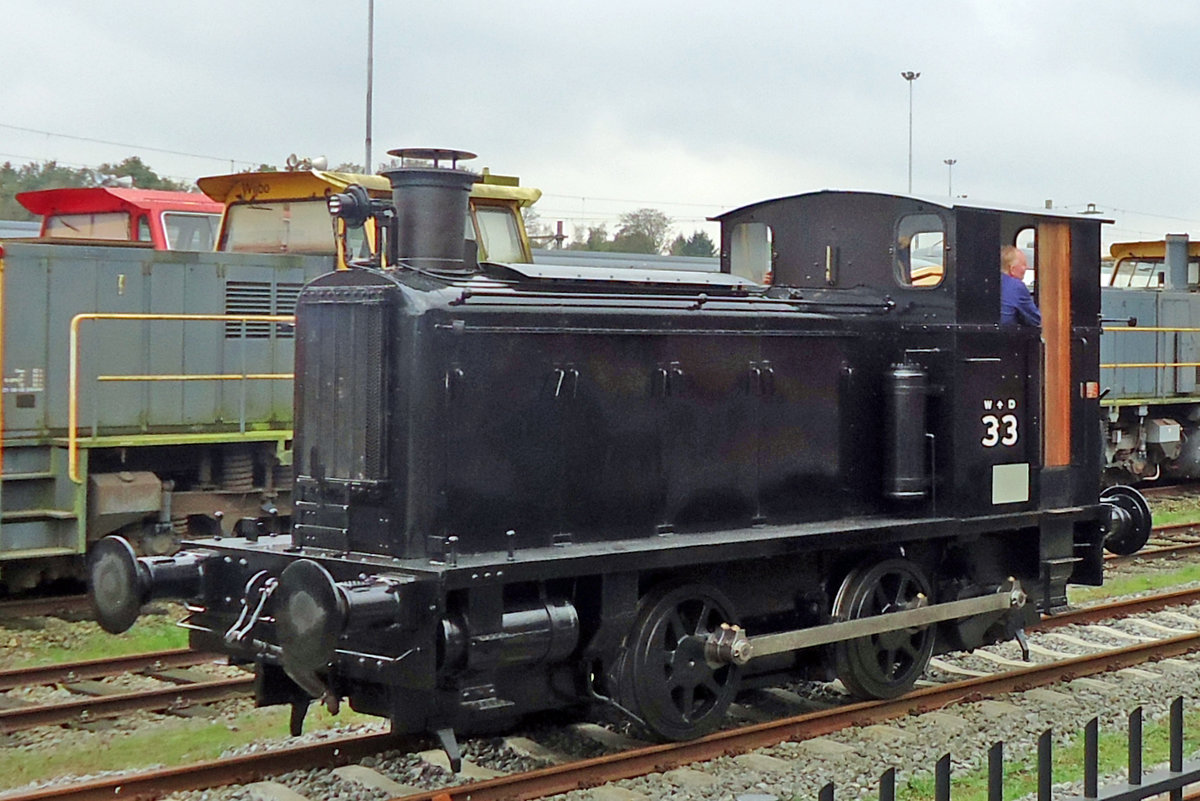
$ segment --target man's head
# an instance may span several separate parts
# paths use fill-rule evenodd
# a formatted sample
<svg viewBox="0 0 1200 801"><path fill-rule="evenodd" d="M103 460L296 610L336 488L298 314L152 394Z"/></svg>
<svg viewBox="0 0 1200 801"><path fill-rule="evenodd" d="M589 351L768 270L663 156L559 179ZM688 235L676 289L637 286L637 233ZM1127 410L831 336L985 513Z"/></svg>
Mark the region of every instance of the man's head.
<svg viewBox="0 0 1200 801"><path fill-rule="evenodd" d="M1006 246L1001 249L1001 271L1019 280L1023 280L1025 273L1028 268L1026 257L1023 251L1019 247L1011 246Z"/></svg>

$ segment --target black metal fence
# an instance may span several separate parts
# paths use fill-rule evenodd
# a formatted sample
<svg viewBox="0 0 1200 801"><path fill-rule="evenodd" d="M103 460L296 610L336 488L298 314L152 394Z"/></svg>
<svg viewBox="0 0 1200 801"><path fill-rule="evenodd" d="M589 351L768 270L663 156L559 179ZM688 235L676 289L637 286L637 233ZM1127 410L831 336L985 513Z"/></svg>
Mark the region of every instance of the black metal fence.
<svg viewBox="0 0 1200 801"><path fill-rule="evenodd" d="M1167 768L1146 774L1143 770L1142 706L1135 709L1128 715L1128 774L1126 783L1117 782L1099 789L1099 718L1091 718L1084 730L1083 796L1060 796L1058 801L1138 801L1162 794L1169 794L1170 801L1183 801L1183 787L1200 781L1200 760L1184 760L1183 701L1180 696L1171 703L1169 725L1169 759ZM1047 729L1039 736L1037 760L1037 801L1051 801L1053 783L1052 742L1053 730ZM996 742L988 751L988 801L1003 801L1003 742ZM951 756L947 753L940 758L935 767L935 801L951 801ZM880 777L879 801L896 801L896 771L892 767ZM833 783L828 783L819 792L819 801L834 801L835 789Z"/></svg>

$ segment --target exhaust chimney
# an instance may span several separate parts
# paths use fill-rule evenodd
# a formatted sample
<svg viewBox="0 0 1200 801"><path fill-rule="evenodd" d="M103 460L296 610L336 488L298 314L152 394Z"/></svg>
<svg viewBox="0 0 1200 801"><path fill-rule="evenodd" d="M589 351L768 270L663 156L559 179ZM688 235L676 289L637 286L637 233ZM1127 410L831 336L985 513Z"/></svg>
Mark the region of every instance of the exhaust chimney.
<svg viewBox="0 0 1200 801"><path fill-rule="evenodd" d="M397 265L438 271L469 272L476 268L473 258L469 263L465 258L468 199L471 185L479 180L479 175L458 168L458 162L476 158L474 153L450 149L404 148L387 151L401 160L401 167L383 172L391 183L396 214L396 251ZM405 166L407 158L433 163L420 166Z"/></svg>

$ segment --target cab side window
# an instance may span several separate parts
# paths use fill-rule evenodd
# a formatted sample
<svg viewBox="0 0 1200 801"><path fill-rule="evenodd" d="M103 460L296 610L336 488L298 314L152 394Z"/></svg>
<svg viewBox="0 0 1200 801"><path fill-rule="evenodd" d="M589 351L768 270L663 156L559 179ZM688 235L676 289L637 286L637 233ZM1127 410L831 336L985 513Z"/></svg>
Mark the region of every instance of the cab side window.
<svg viewBox="0 0 1200 801"><path fill-rule="evenodd" d="M1036 228L1030 227L1019 230L1013 244L1025 252L1028 267L1023 280L1030 291L1036 298L1037 278L1037 266Z"/></svg>
<svg viewBox="0 0 1200 801"><path fill-rule="evenodd" d="M918 288L932 288L941 284L945 276L945 228L941 217L935 214L914 214L901 217L897 225L894 249L895 255L894 269L897 282L904 286Z"/></svg>
<svg viewBox="0 0 1200 801"><path fill-rule="evenodd" d="M734 228L730 240L730 268L733 275L759 283L770 284L773 265L773 233L771 227L764 223L741 223Z"/></svg>

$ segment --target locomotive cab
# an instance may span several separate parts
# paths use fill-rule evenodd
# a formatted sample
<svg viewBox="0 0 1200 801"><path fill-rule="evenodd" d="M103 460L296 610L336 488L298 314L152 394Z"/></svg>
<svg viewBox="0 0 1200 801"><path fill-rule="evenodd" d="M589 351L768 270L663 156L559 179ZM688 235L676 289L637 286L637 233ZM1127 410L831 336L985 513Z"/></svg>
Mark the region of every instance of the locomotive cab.
<svg viewBox="0 0 1200 801"><path fill-rule="evenodd" d="M141 601L168 593L189 598L192 647L221 650L257 666L260 703L292 703L299 720L311 698L349 699L354 708L389 717L396 732L437 731L452 752L454 732L488 729L537 710L597 706L625 715L658 737L687 739L715 728L739 690L792 677L838 677L860 697L892 697L910 690L933 654L997 641L1065 603L1067 583L1099 583L1105 539L1135 540L1149 530L1148 509L1133 490L1102 501L1098 487L1099 448L1090 423L1098 413L1099 222L1092 218L937 203L873 193L821 192L759 203L721 215L723 275L514 264L468 258L462 243L471 174L435 165L392 170L392 266L335 271L305 287L297 311L295 523L289 534L198 540L173 560L138 560L118 542L109 542L93 565L92 585L102 624L114 631L130 625ZM1034 230L1042 328L1000 326L1000 247Z"/></svg>
<svg viewBox="0 0 1200 801"><path fill-rule="evenodd" d="M924 485L924 491L893 490L892 497L933 507L941 489L941 510L967 514L1036 508L1043 498L1052 505L1071 503L1095 490L1095 449L1073 452L1072 434L1080 438L1090 408L1095 406L1096 371L1087 369L1096 346L1100 293L1086 275L1088 256L1099 246L1097 220L1025 211L942 206L914 199L852 193L825 192L757 204L722 216L722 270L736 274L747 271L745 260L769 260L773 296L822 302L831 313L857 315L874 338L887 343L883 352L892 363L916 365L928 376L930 404L938 407L923 455L917 452L916 476L888 475L884 480L899 485ZM1000 325L1000 247L1033 232L1044 324L1039 328ZM889 471L915 469L909 459L891 459ZM843 222L848 216L873 222L847 231ZM874 463L860 472L871 482L882 467ZM1072 353L1073 333L1083 349ZM953 378L954 394L943 392ZM977 449L961 447L977 440Z"/></svg>
<svg viewBox="0 0 1200 801"><path fill-rule="evenodd" d="M856 193L822 192L760 203L722 215L722 271L738 274L755 261L770 267L773 296L820 300L846 314L864 313L855 304L886 304L889 312L864 316L863 325L878 342L876 369L890 375L885 435L868 439L887 443L882 452L863 450L859 473L865 493L882 473L887 496L919 514L951 513L960 516L1020 513L1088 503L1097 494L1102 455L1093 432L1099 409L1100 294L1097 277L1099 218L1020 209L938 204L918 199ZM1065 604L1064 581L1100 582L1100 542L1081 542L1066 528L1054 535L1047 530L1059 524L1042 519L1039 526L1042 603L1047 609ZM1003 246L1031 244L1042 326L1000 325L1000 251ZM1107 497L1133 509L1140 523L1112 531L1104 542L1111 550L1129 554L1142 546L1149 532L1143 505L1122 488L1113 488ZM879 406L870 389L858 396L865 409ZM863 222L848 230L847 217Z"/></svg>

